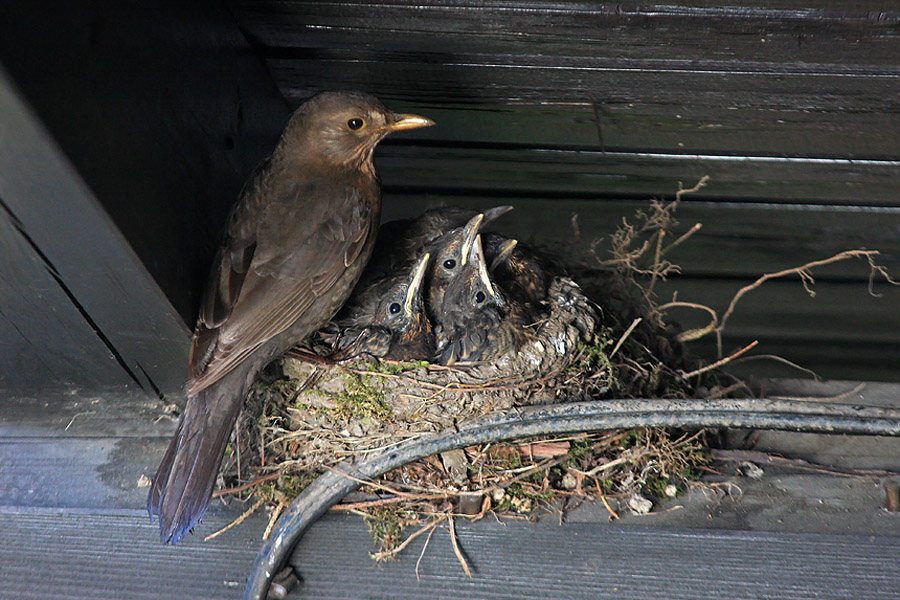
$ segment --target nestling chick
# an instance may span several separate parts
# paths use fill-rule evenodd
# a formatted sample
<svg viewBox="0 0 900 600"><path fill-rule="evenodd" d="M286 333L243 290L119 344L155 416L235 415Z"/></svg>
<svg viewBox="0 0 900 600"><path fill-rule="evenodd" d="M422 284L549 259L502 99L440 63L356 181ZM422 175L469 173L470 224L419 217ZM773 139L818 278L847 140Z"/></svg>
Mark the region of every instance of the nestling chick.
<svg viewBox="0 0 900 600"><path fill-rule="evenodd" d="M509 296L492 280L486 264L480 235L476 235L469 249L466 262L450 281L442 297L441 308L436 316L435 325L437 344L437 360L442 364L468 363L493 360L505 354L516 352L530 333L528 327L533 321L533 314L525 304Z"/></svg>
<svg viewBox="0 0 900 600"><path fill-rule="evenodd" d="M382 277L353 294L343 312L347 315L338 319L337 325L340 330L332 357L337 360L344 360L365 354L375 357L401 361L429 360L435 351L435 340L431 322L426 316L423 295L423 283L431 256L427 252L417 261L393 275Z"/></svg>
<svg viewBox="0 0 900 600"><path fill-rule="evenodd" d="M512 297L529 304L532 310L537 310L546 297L551 277L542 259L533 251L497 233L488 232L482 235L485 256L492 278Z"/></svg>
<svg viewBox="0 0 900 600"><path fill-rule="evenodd" d="M480 213L483 217L482 225L488 224L511 210L512 206L498 206L481 211L456 207L444 207L429 209L414 219L404 219L391 221L382 225L379 230L379 237L369 266L361 278L363 282L374 280L387 274L421 255L424 251L433 251L439 238L462 228L473 218Z"/></svg>

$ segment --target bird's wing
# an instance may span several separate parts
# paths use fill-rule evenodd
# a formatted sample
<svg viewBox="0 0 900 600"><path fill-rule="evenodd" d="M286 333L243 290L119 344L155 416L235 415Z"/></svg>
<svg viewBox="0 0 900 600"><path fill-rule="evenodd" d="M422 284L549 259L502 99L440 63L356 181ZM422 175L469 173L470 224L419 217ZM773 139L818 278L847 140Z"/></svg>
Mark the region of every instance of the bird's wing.
<svg viewBox="0 0 900 600"><path fill-rule="evenodd" d="M337 202L326 202L319 215L313 214L323 203L300 197L294 205L279 205L295 215L306 213L307 222L321 224L304 232L306 239L293 239L290 245L277 238L259 239L259 233L265 226L251 227L268 207L253 207L251 201L241 203L236 213L244 210L254 213L242 218L232 218L218 258L219 262L206 293L192 346L187 394L194 395L226 374L267 341L286 330L300 318L318 298L327 295L349 265L356 261L374 231L369 204L361 199L356 187L347 186ZM285 223L279 223L279 214L263 219L276 229L284 230ZM322 315L323 321L332 315Z"/></svg>

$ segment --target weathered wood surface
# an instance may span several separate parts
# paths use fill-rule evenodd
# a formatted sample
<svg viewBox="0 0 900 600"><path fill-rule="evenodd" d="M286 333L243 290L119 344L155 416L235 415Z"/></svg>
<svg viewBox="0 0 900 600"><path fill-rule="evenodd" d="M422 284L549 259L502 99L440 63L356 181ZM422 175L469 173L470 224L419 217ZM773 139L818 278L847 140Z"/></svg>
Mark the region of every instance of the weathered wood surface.
<svg viewBox="0 0 900 600"><path fill-rule="evenodd" d="M880 287L884 294L881 298L869 296L864 282L840 282L820 281L812 287L817 296L810 297L797 279L767 282L763 287L744 296L737 305L723 335L723 349L726 356L756 341L760 343L745 356L773 354L813 370L819 376L826 379L844 379L858 377L875 381L900 381L897 366L900 362L900 289ZM706 304L722 315L733 295L745 282L691 279L683 281L679 278L660 286L661 297L668 298L677 290L679 300ZM770 360L753 360L725 368L742 376L797 377L803 374L796 369ZM707 316L699 311L673 310L669 316L686 327L701 326L708 322ZM714 337L710 337L688 344L691 350L711 361L717 358Z"/></svg>
<svg viewBox="0 0 900 600"><path fill-rule="evenodd" d="M184 320L192 326L200 296L227 211L252 168L270 151L288 115L286 104L227 12L218 3L176 4L154 1L138 4L102 4L89 0L77 0L60 6L49 3L5 3L0 14L0 62L40 120ZM74 213L62 223L70 226Z"/></svg>
<svg viewBox="0 0 900 600"><path fill-rule="evenodd" d="M0 391L9 394L45 394L54 399L58 392L141 386L149 395L180 393L186 374L189 333L185 323L192 323L224 215L254 164L271 148L288 110L267 73L223 8L212 3L180 7L163 3L107 7L86 0L59 6L37 3L6 3L0 11L0 198L4 207L0 217L0 271Z"/></svg>
<svg viewBox="0 0 900 600"><path fill-rule="evenodd" d="M673 196L680 182L690 185L704 175L710 176L711 185L691 198L713 201L766 201L774 203L807 203L811 205L845 204L890 207L898 206L897 186L900 160L852 160L840 158L800 158L763 156L705 155L664 152L610 152L545 148L521 148L445 145L395 144L385 147L378 155L385 186L401 186L423 191L490 194L497 196L528 193L547 195L558 199L581 198L598 199Z"/></svg>
<svg viewBox="0 0 900 600"><path fill-rule="evenodd" d="M188 536L179 546L167 546L159 543L157 527L145 515L130 511L122 515L103 511L85 514L58 510L19 512L0 508L0 525L4 542L0 551L0 578L3 582L0 598L14 600L47 598L140 600L186 598L235 599L242 597L245 579L259 545L259 532L264 526L263 518L255 518L219 538L204 543L200 536ZM209 518L210 526L217 528L224 527L231 520L231 516Z"/></svg>
<svg viewBox="0 0 900 600"><path fill-rule="evenodd" d="M536 2L415 2L229 2L245 33L268 60L277 84L294 103L320 89L362 87L385 97L441 109L439 122L448 125L423 134L426 138L636 148L672 148L828 155L896 156L899 123L888 115L898 112L897 82L900 10L890 1L852 5L826 0L813 3L759 3L729 8L684 0L663 5Z"/></svg>
<svg viewBox="0 0 900 600"><path fill-rule="evenodd" d="M426 536L419 537L396 561L378 565L369 558L374 548L365 523L357 517L326 517L305 536L291 559L305 580L291 598L439 597L442 593L461 598L540 598L557 597L719 598L725 585L734 598L876 597L896 588L897 520L879 507L883 492L878 480L773 473L768 466L762 482L727 478L745 492L728 498L703 489L669 502L684 508L642 516L622 515L625 524L608 524L609 512L601 505L588 505L568 513L565 526L553 514L537 523L457 520L460 544L474 570L472 580L464 576L444 530L437 530L418 564ZM137 479L155 466L175 423L160 416L161 402L110 390L53 404L40 397L8 399L0 416L0 528L5 543L0 548L0 598L126 598L193 597L240 598L268 516L261 512L210 542L202 538L231 522L245 507L233 502L226 508L217 500L196 534L174 547L159 544L157 528L144 513L146 488L138 488ZM814 462L833 456L838 464L896 469L896 441L865 437L764 434L761 443L776 451L799 447ZM826 385L786 381L765 383L769 395L788 394L807 397L845 395L844 401L883 406L896 405L897 384L870 384L860 389L851 381Z"/></svg>
<svg viewBox="0 0 900 600"><path fill-rule="evenodd" d="M376 565L368 554L374 550L365 523L356 516L330 516L319 522L302 541L294 560L304 580L289 599L444 598L505 600L558 598L577 599L598 598L688 600L750 599L805 600L813 598L889 598L900 584L895 566L900 557L900 545L892 535L781 534L656 527L648 516L638 526L626 527L598 523L559 525L552 519L541 525L520 522L498 523L488 519L475 523L457 522L458 541L473 569L473 578L466 577L453 551L447 530L438 529L418 563L427 536L419 536L398 560ZM5 533L0 555L1 597L20 600L49 598L115 598L126 600L169 598L241 598L247 573L253 562L265 519L256 516L208 543L193 535L177 546L163 546L156 541L154 528L143 516L0 512L0 527ZM227 519L211 518L211 527L225 526ZM734 505L726 499L721 506Z"/></svg>
<svg viewBox="0 0 900 600"><path fill-rule="evenodd" d="M53 392L108 385L139 389L151 395L178 392L186 359L188 331L143 266L108 218L92 194L17 93L11 81L0 71L0 215L0 246L5 250L0 258L0 389L7 395L19 390Z"/></svg>
<svg viewBox="0 0 900 600"><path fill-rule="evenodd" d="M816 206L802 203L783 204L764 201L721 202L688 200L687 195L674 214L678 223L669 242L700 223L703 227L666 257L682 267L682 274L692 277L755 278L768 271L774 271L829 257L842 251L861 248L878 249L880 253L876 260L895 274L900 273L900 207L872 207L849 205ZM564 247L568 253L587 252L594 242L601 240L595 251L600 259L608 259L609 236L625 220L636 224L636 212L648 208L647 200L557 198L539 193L529 196L515 194L493 195L489 193L455 194L421 191L409 191L391 188L385 194L384 215L388 220L426 209L446 205L457 205L475 209L504 204L515 208L489 227L524 242L549 249ZM863 260L849 260L822 266L814 272L821 277L860 281L866 279L869 271ZM572 225L572 215L577 215L578 240ZM690 187L696 180L688 179L684 186Z"/></svg>
<svg viewBox="0 0 900 600"><path fill-rule="evenodd" d="M407 216L432 203L478 206L511 203L519 208L502 226L523 239L558 244L570 236L569 215L578 212L584 241L609 234L619 219L655 197L672 197L680 181L688 185L707 174L711 184L683 202L679 215L685 229L699 220L705 228L671 257L683 266L678 288L686 295L694 284L713 302L762 274L860 246L882 250L882 262L896 275L900 266L900 94L900 9L886 0L850 4L829 0L802 5L786 0L725 8L703 0L680 0L662 5L537 2L316 2L227 0L222 7L97 7L88 1L69 5L65 11L25 3L6 6L0 24L0 58L37 114L183 319L191 322L222 217L254 162L270 149L288 113L278 91L292 104L319 90L351 87L376 93L398 110L413 109L437 118L438 126L386 142L376 155L386 191L386 217ZM867 273L862 266L844 263L820 270L820 285L847 284L821 317L840 331L839 339L801 323L803 309L778 317L764 307L735 332L736 339L763 337L813 360L867 370L894 359L889 347L900 333L888 312L857 301L857 285L865 285ZM79 333L52 346L51 332L22 336L48 313L38 310L26 325L28 293L10 288L7 313L6 382L22 379L50 356L78 372ZM59 268L40 230L65 241L77 211L61 212L33 204L12 211L39 248ZM140 335L110 336L140 323L133 319L98 328L112 341L83 369L87 382L105 379L103 365L119 355L142 378L119 344L147 347L151 336L172 342L151 325ZM98 318L61 271L60 276L96 324ZM173 380L183 378L183 363L171 355L172 368ZM158 294L139 292L144 304L167 303ZM116 289L122 281L93 282L89 289ZM32 284L39 290L54 278L37 273ZM873 377L891 379L898 376L885 366ZM887 289L883 303L897 303Z"/></svg>

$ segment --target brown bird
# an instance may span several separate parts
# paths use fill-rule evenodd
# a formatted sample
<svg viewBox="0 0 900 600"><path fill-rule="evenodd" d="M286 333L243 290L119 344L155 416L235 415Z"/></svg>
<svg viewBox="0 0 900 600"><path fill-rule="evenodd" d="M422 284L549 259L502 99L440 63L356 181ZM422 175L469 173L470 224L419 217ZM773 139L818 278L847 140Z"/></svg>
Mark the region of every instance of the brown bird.
<svg viewBox="0 0 900 600"><path fill-rule="evenodd" d="M477 235L470 246L467 261L447 286L435 322L437 346L436 359L442 364L468 363L493 360L504 354L518 350L530 333L528 327L534 320L534 314L527 305L508 295L491 277L485 259L480 235Z"/></svg>
<svg viewBox="0 0 900 600"><path fill-rule="evenodd" d="M360 291L354 293L342 313L347 313L336 322L340 332L335 344L336 351L331 357L342 361L363 354L399 361L430 360L434 355L435 343L432 325L425 312L423 296L423 282L431 256L426 252L418 261L394 275L382 277Z"/></svg>
<svg viewBox="0 0 900 600"><path fill-rule="evenodd" d="M148 501L150 516L159 516L162 541L175 543L205 515L227 442L246 393L261 368L325 324L345 302L370 257L380 217L381 201L379 182L371 158L377 143L391 132L434 124L425 117L392 113L377 98L361 93L323 93L308 100L293 114L272 155L253 173L233 208L203 297L191 347L186 409L151 486Z"/></svg>

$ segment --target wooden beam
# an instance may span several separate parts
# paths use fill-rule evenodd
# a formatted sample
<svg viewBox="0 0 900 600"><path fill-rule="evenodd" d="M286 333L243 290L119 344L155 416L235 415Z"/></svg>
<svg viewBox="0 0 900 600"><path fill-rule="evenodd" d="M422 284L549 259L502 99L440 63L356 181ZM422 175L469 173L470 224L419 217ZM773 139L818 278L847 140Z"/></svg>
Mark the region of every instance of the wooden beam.
<svg viewBox="0 0 900 600"><path fill-rule="evenodd" d="M0 258L7 272L20 272L22 281L5 279L6 297L15 291L20 301L13 314L5 314L7 331L15 330L18 338L0 351L1 372L21 375L5 383L24 386L30 392L45 386L79 388L101 384L114 385L126 381L152 395L177 394L184 380L189 338L188 329L73 167L20 96L5 72L0 71L0 192L3 210L0 215L4 245L17 250ZM25 353L36 361L30 370L22 373L19 365Z"/></svg>

